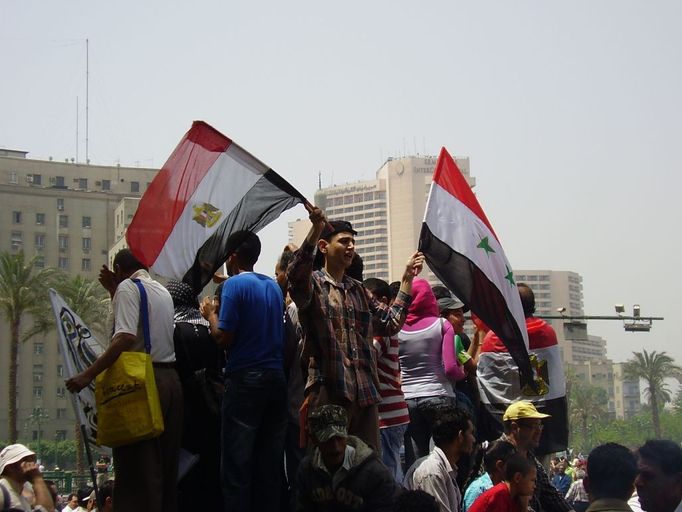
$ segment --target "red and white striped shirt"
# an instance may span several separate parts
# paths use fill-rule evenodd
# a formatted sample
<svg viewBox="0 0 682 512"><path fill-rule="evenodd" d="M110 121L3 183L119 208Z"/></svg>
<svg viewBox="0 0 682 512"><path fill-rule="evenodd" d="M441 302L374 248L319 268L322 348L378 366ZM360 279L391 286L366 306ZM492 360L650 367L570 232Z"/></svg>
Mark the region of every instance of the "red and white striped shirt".
<svg viewBox="0 0 682 512"><path fill-rule="evenodd" d="M377 353L377 364L379 384L379 392L382 400L378 405L379 424L380 428L384 428L406 424L410 422L408 410L401 387L401 378L399 358L399 341L396 335L395 337L375 337L373 341L374 347Z"/></svg>

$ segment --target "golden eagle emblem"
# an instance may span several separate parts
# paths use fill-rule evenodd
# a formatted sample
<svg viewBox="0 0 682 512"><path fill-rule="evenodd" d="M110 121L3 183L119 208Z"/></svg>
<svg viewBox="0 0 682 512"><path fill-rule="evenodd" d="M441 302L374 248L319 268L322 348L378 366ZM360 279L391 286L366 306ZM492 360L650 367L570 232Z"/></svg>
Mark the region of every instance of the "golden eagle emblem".
<svg viewBox="0 0 682 512"><path fill-rule="evenodd" d="M214 226L222 216L222 211L209 203L201 203L193 206L193 210L194 214L192 219L202 226L210 228Z"/></svg>
<svg viewBox="0 0 682 512"><path fill-rule="evenodd" d="M536 354L530 354L530 362L533 370L534 380L537 388L537 392L528 385L525 385L521 390L522 394L526 396L545 396L549 391L549 372L546 360L539 360Z"/></svg>

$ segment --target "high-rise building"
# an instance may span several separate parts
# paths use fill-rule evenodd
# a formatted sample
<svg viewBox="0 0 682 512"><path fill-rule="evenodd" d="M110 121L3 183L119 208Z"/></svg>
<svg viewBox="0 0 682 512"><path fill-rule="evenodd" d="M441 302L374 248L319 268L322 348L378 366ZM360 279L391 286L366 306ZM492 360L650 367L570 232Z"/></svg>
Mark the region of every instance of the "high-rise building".
<svg viewBox="0 0 682 512"><path fill-rule="evenodd" d="M550 270L515 270L515 278L517 283L524 283L531 287L535 296L537 316L556 316L562 314L568 317L584 316L584 311L582 277L575 272ZM606 342L602 338L587 334L587 324L581 320L548 319L557 334L557 338L562 350L563 361L573 363L579 363L589 360L606 360Z"/></svg>
<svg viewBox="0 0 682 512"><path fill-rule="evenodd" d="M15 253L22 251L30 257L38 254L37 267L57 267L73 276L80 275L96 280L101 265L108 263L108 250L115 240L116 209L125 197L139 198L157 173L157 169L90 165L29 159L26 152L0 149L0 200L3 206L0 212L0 250ZM73 438L75 418L71 402L64 385L64 367L58 347L57 334L55 330L47 334L35 336L20 346L18 377L18 429L21 440L35 440L39 435L46 440ZM0 439L7 439L8 399L8 380L2 377L0 386ZM9 327L5 317L0 317L0 364L7 365L9 360ZM35 409L43 410L44 416L39 423L28 420ZM32 321L24 317L24 328ZM2 366L2 373L6 376L7 366Z"/></svg>
<svg viewBox="0 0 682 512"><path fill-rule="evenodd" d="M623 372L624 363L613 363L610 359L602 360L590 360L580 363L567 365L569 379L601 388L605 391L608 398L607 410L612 419L628 419L641 410L641 405L639 381L626 379Z"/></svg>
<svg viewBox="0 0 682 512"><path fill-rule="evenodd" d="M434 169L437 160L436 156L409 156L401 158L390 158L377 170L375 179L344 184L319 189L315 194L315 204L324 210L330 220L346 220L351 222L358 233L356 237L356 250L363 258L365 278L376 277L389 281L399 280L403 274L406 262L413 252L417 249L423 216ZM302 242L310 227L309 221L305 219L289 222L289 240L297 245ZM468 158L456 158L456 163L472 188L476 180L470 176ZM423 276L435 282L435 276L427 270Z"/></svg>

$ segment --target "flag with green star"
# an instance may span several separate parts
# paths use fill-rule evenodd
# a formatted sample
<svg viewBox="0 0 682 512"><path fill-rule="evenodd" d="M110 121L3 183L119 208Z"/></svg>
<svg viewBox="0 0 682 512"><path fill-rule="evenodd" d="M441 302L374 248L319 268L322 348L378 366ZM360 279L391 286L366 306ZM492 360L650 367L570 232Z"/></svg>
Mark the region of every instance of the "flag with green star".
<svg viewBox="0 0 682 512"><path fill-rule="evenodd" d="M518 367L518 371L524 383L531 385L533 372L528 353L528 339L523 311L512 268L493 228L453 158L442 148L434 173L420 236L420 249L425 255L427 263L436 276L486 324L500 337Z"/></svg>

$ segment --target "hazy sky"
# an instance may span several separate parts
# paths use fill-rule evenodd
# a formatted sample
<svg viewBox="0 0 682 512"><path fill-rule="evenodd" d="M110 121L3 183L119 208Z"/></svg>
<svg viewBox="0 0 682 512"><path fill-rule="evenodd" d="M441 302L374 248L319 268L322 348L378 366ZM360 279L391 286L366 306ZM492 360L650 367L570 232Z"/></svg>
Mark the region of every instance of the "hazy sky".
<svg viewBox="0 0 682 512"><path fill-rule="evenodd" d="M116 2L4 0L0 3L0 147L28 150L30 158L75 158L77 99L79 103L79 159L85 155L85 38L90 40L90 160L96 164L161 166L195 119L203 119L265 161L311 199L321 170L324 185L371 178L387 156L418 153L436 154L442 145L455 155L470 157L477 194L514 267L571 270L583 275L585 309L588 314L612 314L614 303L640 303L643 315L665 316L649 333L625 333L619 322L589 322L589 332L607 338L609 357L620 362L642 348L668 351L682 364L680 330L682 237L677 224L682 220L680 160L682 107L682 1L464 2L458 1L232 2ZM259 270L271 274L277 253L287 240L286 221L307 215L299 206L264 231L265 250Z"/></svg>

